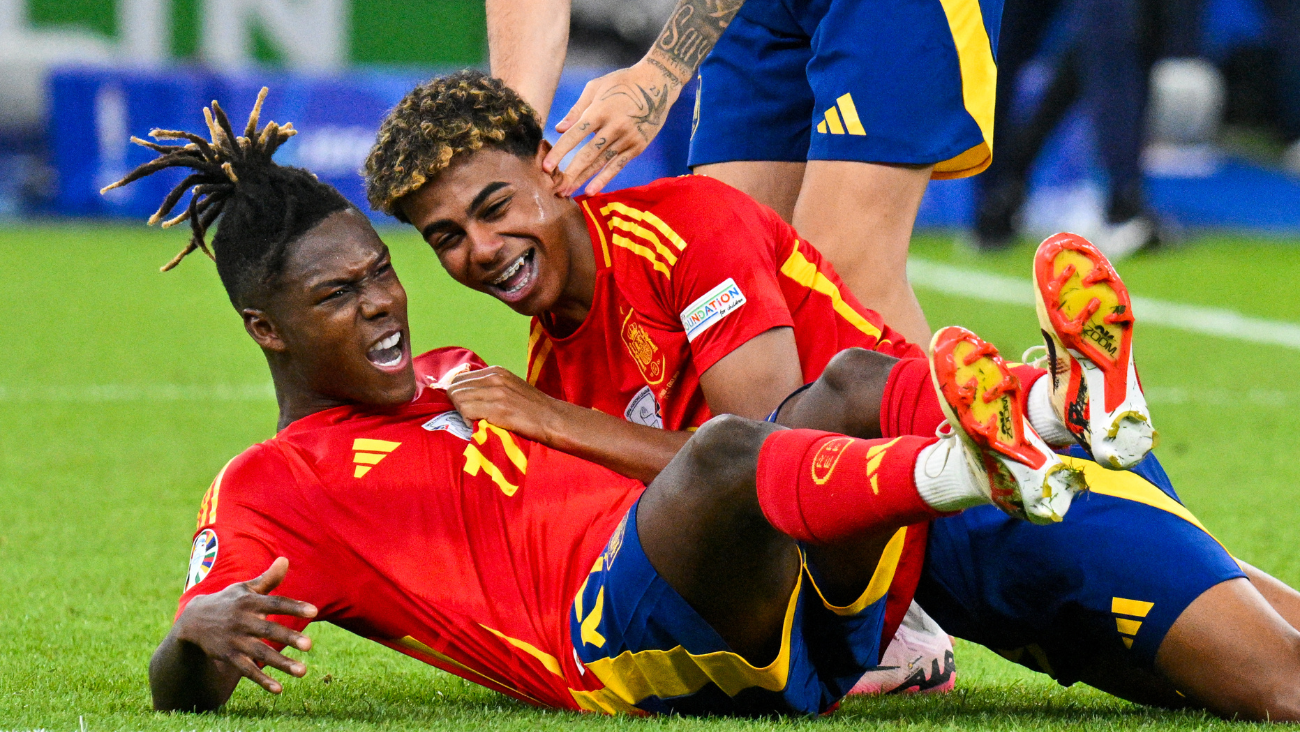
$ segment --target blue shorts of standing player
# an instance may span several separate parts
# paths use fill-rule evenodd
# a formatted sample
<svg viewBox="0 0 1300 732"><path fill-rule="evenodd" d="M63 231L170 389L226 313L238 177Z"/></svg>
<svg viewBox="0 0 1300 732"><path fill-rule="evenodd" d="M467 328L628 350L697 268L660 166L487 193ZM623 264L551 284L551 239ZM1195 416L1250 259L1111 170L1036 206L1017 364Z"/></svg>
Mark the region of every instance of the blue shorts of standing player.
<svg viewBox="0 0 1300 732"><path fill-rule="evenodd" d="M992 506L981 506L931 523L925 567L915 599L953 635L985 645L1014 661L1069 685L1105 661L1154 672L1156 651L1175 620L1202 593L1221 582L1245 576L1235 561L1182 504L1153 454L1129 471L1104 470L1076 446L1066 461L1085 471L1091 490L1077 498L1062 523L1042 527L1011 517ZM779 654L770 665L758 669L741 658L653 569L640 546L634 507L609 543L574 602L569 629L578 660L606 686L604 710L705 715L821 714L831 709L863 673L879 663L884 599L903 544L885 552L866 593L850 608L836 608L823 601L807 562L789 602Z"/></svg>
<svg viewBox="0 0 1300 732"><path fill-rule="evenodd" d="M900 164L935 165L932 177L939 179L976 175L991 163L996 82L996 52L1003 0L747 0L701 67L689 163L691 167L723 162L832 160Z"/></svg>

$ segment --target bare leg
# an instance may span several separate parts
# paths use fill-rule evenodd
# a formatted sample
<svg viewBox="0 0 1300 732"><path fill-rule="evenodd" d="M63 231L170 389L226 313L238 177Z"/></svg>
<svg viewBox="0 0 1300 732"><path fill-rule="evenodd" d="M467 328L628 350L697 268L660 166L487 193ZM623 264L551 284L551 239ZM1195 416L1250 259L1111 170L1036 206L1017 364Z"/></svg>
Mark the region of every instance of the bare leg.
<svg viewBox="0 0 1300 732"><path fill-rule="evenodd" d="M850 290L867 307L880 313L888 324L914 343L928 344L931 331L906 276L907 253L917 212L930 178L931 167L816 160L808 162L792 220L795 229L829 259Z"/></svg>
<svg viewBox="0 0 1300 732"><path fill-rule="evenodd" d="M801 162L751 161L738 161L698 166L694 169L695 173L712 177L742 191L760 203L773 209L788 223L792 221L804 174L806 164Z"/></svg>
<svg viewBox="0 0 1300 732"><path fill-rule="evenodd" d="M1300 635L1269 603L1251 581L1235 578L1215 586L1203 593L1179 616L1162 643L1156 657L1157 668L1181 692L1210 711L1225 717L1257 720L1300 721Z"/></svg>
<svg viewBox="0 0 1300 732"><path fill-rule="evenodd" d="M1294 628L1300 629L1300 593L1294 589L1259 569L1238 560L1239 564L1251 582L1277 612Z"/></svg>

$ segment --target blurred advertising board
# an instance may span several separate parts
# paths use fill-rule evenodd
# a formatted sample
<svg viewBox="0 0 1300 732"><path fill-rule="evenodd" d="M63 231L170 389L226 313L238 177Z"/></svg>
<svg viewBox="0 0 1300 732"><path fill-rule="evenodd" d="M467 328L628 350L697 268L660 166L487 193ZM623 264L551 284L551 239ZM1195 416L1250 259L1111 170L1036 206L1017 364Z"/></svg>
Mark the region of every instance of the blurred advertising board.
<svg viewBox="0 0 1300 732"><path fill-rule="evenodd" d="M307 168L342 192L362 210L368 212L361 169L383 116L417 83L434 75L434 71L357 70L340 74L320 75L266 71L222 74L198 68L160 71L87 68L55 70L50 79L52 157L58 177L57 214L80 216L145 218L151 214L169 190L187 175L184 170L167 171L101 196L99 190L155 156L153 152L128 142L130 135L145 138L153 128L186 130L207 135L202 108L217 99L237 129L241 128L261 86L271 88L260 119L293 123L300 133L277 152L277 162ZM618 175L611 187L626 187L684 173L691 119L693 88L688 88L654 143ZM553 126L577 99L584 85L600 71L567 72L556 95L546 137L556 140Z"/></svg>

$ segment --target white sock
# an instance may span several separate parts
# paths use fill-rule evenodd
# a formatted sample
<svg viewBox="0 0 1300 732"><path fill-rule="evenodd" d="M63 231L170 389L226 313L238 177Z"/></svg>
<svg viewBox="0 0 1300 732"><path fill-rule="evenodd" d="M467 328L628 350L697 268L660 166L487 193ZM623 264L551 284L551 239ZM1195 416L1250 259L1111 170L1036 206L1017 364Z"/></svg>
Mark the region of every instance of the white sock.
<svg viewBox="0 0 1300 732"><path fill-rule="evenodd" d="M979 505L989 504L990 500L975 483L968 467L957 437L941 438L937 443L925 448L918 454L914 470L914 479L919 495L925 503L937 511L952 512Z"/></svg>
<svg viewBox="0 0 1300 732"><path fill-rule="evenodd" d="M1031 388L1028 398L1028 420L1033 429L1050 447L1062 447L1075 444L1075 439L1058 416L1051 402L1051 373L1037 379Z"/></svg>

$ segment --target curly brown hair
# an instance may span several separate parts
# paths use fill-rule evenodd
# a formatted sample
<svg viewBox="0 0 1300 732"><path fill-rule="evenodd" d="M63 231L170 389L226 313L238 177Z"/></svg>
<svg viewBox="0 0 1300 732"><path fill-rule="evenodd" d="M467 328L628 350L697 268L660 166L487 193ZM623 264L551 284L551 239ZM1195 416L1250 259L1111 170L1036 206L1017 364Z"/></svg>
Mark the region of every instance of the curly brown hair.
<svg viewBox="0 0 1300 732"><path fill-rule="evenodd" d="M456 156L475 152L486 146L503 150L524 158L534 156L542 139L542 131L531 106L499 80L476 70L465 70L435 78L416 87L385 117L365 166L367 194L371 207L409 223L398 205L399 199L420 188L449 166Z"/></svg>

